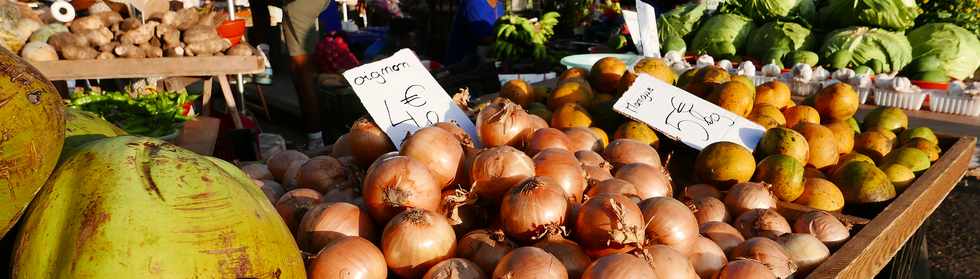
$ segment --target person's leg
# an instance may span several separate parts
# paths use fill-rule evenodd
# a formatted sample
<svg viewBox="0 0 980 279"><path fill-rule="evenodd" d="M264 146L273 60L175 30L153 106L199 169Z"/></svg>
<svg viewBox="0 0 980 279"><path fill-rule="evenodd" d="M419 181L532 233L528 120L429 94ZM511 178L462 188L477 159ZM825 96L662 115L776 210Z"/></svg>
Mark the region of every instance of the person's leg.
<svg viewBox="0 0 980 279"><path fill-rule="evenodd" d="M316 69L310 57L320 37L314 26L320 12L328 6L331 0L297 0L286 4L284 9L285 17L283 25L286 43L290 56L290 68L295 89L299 98L300 107L304 123L304 128L308 135L309 142L307 146L308 149L316 149L323 146L322 128L320 114L319 100L316 90L315 81Z"/></svg>

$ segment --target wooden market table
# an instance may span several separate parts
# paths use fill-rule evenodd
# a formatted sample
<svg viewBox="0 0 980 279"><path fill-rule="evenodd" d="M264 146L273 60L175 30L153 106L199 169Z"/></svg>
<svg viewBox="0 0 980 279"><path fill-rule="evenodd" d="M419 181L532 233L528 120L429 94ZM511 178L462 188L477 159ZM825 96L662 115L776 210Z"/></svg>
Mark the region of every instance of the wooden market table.
<svg viewBox="0 0 980 279"><path fill-rule="evenodd" d="M236 128L241 129L243 126L228 79L228 75L247 74L255 74L263 72L265 68L264 59L260 56L211 56L207 57L176 57L129 59L121 58L102 60L63 60L44 62L31 62L48 80L107 79L159 77L205 77L204 82L202 102L207 109L211 99L211 92L214 79L218 80L222 93Z"/></svg>

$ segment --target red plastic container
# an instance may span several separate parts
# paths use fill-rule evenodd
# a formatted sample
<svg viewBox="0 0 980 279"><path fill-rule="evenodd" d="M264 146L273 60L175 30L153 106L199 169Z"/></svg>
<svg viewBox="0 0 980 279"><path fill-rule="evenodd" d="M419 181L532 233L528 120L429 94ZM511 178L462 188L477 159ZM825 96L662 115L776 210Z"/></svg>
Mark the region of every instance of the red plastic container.
<svg viewBox="0 0 980 279"><path fill-rule="evenodd" d="M234 20L227 20L218 26L216 31L222 38L230 39L232 46L237 45L241 40L245 32L246 28L246 21L242 19L238 19Z"/></svg>

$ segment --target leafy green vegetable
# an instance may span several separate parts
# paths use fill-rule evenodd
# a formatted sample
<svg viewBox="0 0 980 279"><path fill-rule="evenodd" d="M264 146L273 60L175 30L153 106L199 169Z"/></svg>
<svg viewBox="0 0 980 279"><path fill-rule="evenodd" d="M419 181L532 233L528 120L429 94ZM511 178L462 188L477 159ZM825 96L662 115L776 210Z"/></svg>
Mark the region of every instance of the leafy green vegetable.
<svg viewBox="0 0 980 279"><path fill-rule="evenodd" d="M676 46L679 44L675 41L670 43L670 40L674 40L687 38L695 29L698 23L704 15L706 9L706 5L692 2L684 5L679 6L668 12L661 14L657 19L657 26L659 39L663 54L671 50L685 51L682 49L669 49L668 46Z"/></svg>
<svg viewBox="0 0 980 279"><path fill-rule="evenodd" d="M736 2L741 2L741 9L743 14L755 20L762 21L766 21L778 19L788 20L802 22L808 22L813 19L816 13L816 9L813 0L745 0Z"/></svg>
<svg viewBox="0 0 980 279"><path fill-rule="evenodd" d="M826 4L819 10L819 17L823 26L832 27L867 26L884 28L898 30L903 30L914 26L916 17L922 12L913 0L828 0Z"/></svg>
<svg viewBox="0 0 980 279"><path fill-rule="evenodd" d="M907 34L912 47L913 56L917 58L937 57L939 61L939 70L945 71L948 76L958 79L964 79L973 75L980 65L980 39L968 30L950 23L931 23L918 27ZM921 67L923 71L932 70L927 67Z"/></svg>
<svg viewBox="0 0 980 279"><path fill-rule="evenodd" d="M840 62L849 62L846 66L853 67L864 65L875 59L881 62L881 71L876 73L886 72L893 73L903 68L912 61L912 49L908 39L903 34L874 28L855 26L836 30L827 35L826 39L820 50L819 54L830 63L835 63L839 60L846 60ZM850 54L841 56L840 53Z"/></svg>
<svg viewBox="0 0 980 279"><path fill-rule="evenodd" d="M950 0L916 0L924 12L916 20L916 26L920 26L929 23L938 23L942 22L955 24L973 32L976 36L980 37L980 1Z"/></svg>
<svg viewBox="0 0 980 279"><path fill-rule="evenodd" d="M703 23L701 27L696 34L690 46L691 51L698 54L702 54L706 53L713 56L721 58L727 58L733 56L739 52L754 27L752 20L743 16L732 14L718 14L713 16Z"/></svg>
<svg viewBox="0 0 980 279"><path fill-rule="evenodd" d="M776 50L784 54L799 50L807 50L812 49L816 46L816 41L810 30L796 23L775 21L767 23L753 30L750 35L748 41L752 43L746 44L745 50L747 55L757 58L770 58L777 59L782 57L771 57L770 52Z"/></svg>
<svg viewBox="0 0 980 279"><path fill-rule="evenodd" d="M173 133L184 122L193 118L189 116L185 116L183 112L183 105L194 100L198 96L191 96L184 92L162 92L151 91L133 96L127 93L119 92L90 92L86 94L80 94L73 96L69 103L70 107L95 113L131 134L153 137L162 137Z"/></svg>

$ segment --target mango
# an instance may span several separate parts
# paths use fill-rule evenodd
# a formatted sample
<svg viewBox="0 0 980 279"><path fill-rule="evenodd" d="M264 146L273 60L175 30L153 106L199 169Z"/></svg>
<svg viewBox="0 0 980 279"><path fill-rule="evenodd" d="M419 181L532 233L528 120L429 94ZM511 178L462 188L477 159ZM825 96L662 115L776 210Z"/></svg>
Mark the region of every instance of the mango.
<svg viewBox="0 0 980 279"><path fill-rule="evenodd" d="M901 164L896 164L885 165L882 170L888 177L889 179L895 187L897 192L901 193L906 188L913 183L916 177L914 172L907 167Z"/></svg>
<svg viewBox="0 0 980 279"><path fill-rule="evenodd" d="M896 195L896 189L886 174L871 163L860 161L853 161L842 166L835 171L833 175L833 181L841 190L847 203L861 204L866 203L875 203L887 201L893 199Z"/></svg>
<svg viewBox="0 0 980 279"><path fill-rule="evenodd" d="M920 173L926 170L931 166L929 156L924 152L916 148L908 147L902 147L892 151L881 160L881 165L900 164L905 166L912 170L915 173Z"/></svg>
<svg viewBox="0 0 980 279"><path fill-rule="evenodd" d="M916 148L924 152L928 155L930 162L934 162L939 158L941 151L940 147L936 144L923 138L912 138L902 145L902 147L909 147Z"/></svg>
<svg viewBox="0 0 980 279"><path fill-rule="evenodd" d="M839 188L831 182L825 178L807 177L804 182L803 193L793 203L802 205L821 210L830 211L838 211L842 209L845 203L843 194Z"/></svg>
<svg viewBox="0 0 980 279"><path fill-rule="evenodd" d="M934 144L939 144L938 138L935 134L930 128L926 127L916 127L904 131L898 136L898 140L900 144L905 144L911 140L915 138L921 138L926 140Z"/></svg>
<svg viewBox="0 0 980 279"><path fill-rule="evenodd" d="M804 122L797 125L794 129L804 136L808 143L809 151L809 158L806 162L807 166L823 170L838 163L839 156L836 138L831 130L821 125L817 124Z"/></svg>
<svg viewBox="0 0 980 279"><path fill-rule="evenodd" d="M819 113L822 119L833 121L841 121L852 117L857 112L860 102L858 93L847 83L840 82L820 89L816 95L814 101L814 107Z"/></svg>
<svg viewBox="0 0 980 279"><path fill-rule="evenodd" d="M716 142L705 147L697 156L695 162L695 174L700 182L717 186L721 189L726 189L735 184L749 181L755 171L756 163L750 151L741 145L729 142Z"/></svg>
<svg viewBox="0 0 980 279"><path fill-rule="evenodd" d="M804 167L803 163L790 156L779 154L774 154L765 158L757 165L755 173L752 180L756 182L765 182L772 185L776 197L782 200L790 202L797 199L803 193Z"/></svg>
<svg viewBox="0 0 980 279"><path fill-rule="evenodd" d="M760 158L764 158L770 155L777 154L781 154L790 156L802 162L807 162L809 159L809 145L805 137L798 132L791 129L780 127L767 130L756 147L755 152Z"/></svg>
<svg viewBox="0 0 980 279"><path fill-rule="evenodd" d="M754 99L751 87L737 81L729 81L715 87L708 96L707 100L727 110L744 117L748 115L752 110Z"/></svg>
<svg viewBox="0 0 980 279"><path fill-rule="evenodd" d="M589 73L589 82L594 86L597 91L607 93L615 92L620 80L626 71L628 66L620 59L612 57L605 57L596 62L592 67Z"/></svg>
<svg viewBox="0 0 980 279"><path fill-rule="evenodd" d="M839 154L845 154L849 153L853 150L854 144L855 133L847 122L841 121L829 123L823 125L827 128L832 132L836 140L837 148Z"/></svg>
<svg viewBox="0 0 980 279"><path fill-rule="evenodd" d="M862 125L863 130L870 130L874 128L881 128L896 133L901 133L904 129L908 128L908 117L901 109L890 107L879 107L868 113L868 115L864 118L863 127Z"/></svg>

